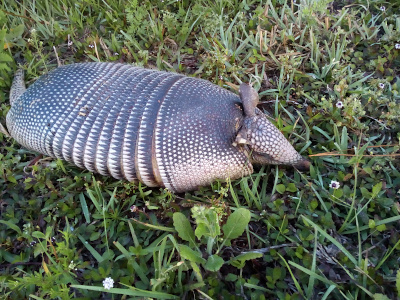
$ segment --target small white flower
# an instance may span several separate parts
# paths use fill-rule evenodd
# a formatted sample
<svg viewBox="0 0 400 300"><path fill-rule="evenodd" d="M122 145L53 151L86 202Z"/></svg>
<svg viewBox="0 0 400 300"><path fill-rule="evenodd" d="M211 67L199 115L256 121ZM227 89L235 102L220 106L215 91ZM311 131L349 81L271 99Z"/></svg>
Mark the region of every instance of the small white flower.
<svg viewBox="0 0 400 300"><path fill-rule="evenodd" d="M114 56L118 56L120 54L116 52L115 51Z"/></svg>
<svg viewBox="0 0 400 300"><path fill-rule="evenodd" d="M94 45L90 44L89 45L90 48L94 48Z"/></svg>
<svg viewBox="0 0 400 300"><path fill-rule="evenodd" d="M344 105L342 101L338 101L337 103L336 101L336 107L340 109L344 107Z"/></svg>
<svg viewBox="0 0 400 300"><path fill-rule="evenodd" d="M113 288L114 282L114 281L111 277L107 277L107 278L103 280L103 286L104 288L109 290L109 289Z"/></svg>
<svg viewBox="0 0 400 300"><path fill-rule="evenodd" d="M36 29L34 28L31 29L31 34L35 34L36 33Z"/></svg>
<svg viewBox="0 0 400 300"><path fill-rule="evenodd" d="M219 75L219 80L223 80L223 76L221 75Z"/></svg>
<svg viewBox="0 0 400 300"><path fill-rule="evenodd" d="M338 189L340 187L340 183L336 181L332 180L329 186L330 188L334 189Z"/></svg>
<svg viewBox="0 0 400 300"><path fill-rule="evenodd" d="M396 43L395 45L395 49L400 50L400 43Z"/></svg>
<svg viewBox="0 0 400 300"><path fill-rule="evenodd" d="M385 6L381 6L380 9L382 12L385 12L386 8Z"/></svg>
<svg viewBox="0 0 400 300"><path fill-rule="evenodd" d="M378 85L380 89L384 89L385 85L384 83L379 83Z"/></svg>
<svg viewBox="0 0 400 300"><path fill-rule="evenodd" d="M70 269L74 269L76 265L77 264L74 264L73 260L72 260L69 265L68 268Z"/></svg>

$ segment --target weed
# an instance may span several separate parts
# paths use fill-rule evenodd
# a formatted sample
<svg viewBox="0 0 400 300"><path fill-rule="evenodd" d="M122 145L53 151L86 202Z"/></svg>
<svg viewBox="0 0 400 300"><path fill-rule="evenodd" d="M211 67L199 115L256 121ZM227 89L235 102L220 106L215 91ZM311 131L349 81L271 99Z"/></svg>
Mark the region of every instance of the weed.
<svg viewBox="0 0 400 300"><path fill-rule="evenodd" d="M195 192L175 196L165 189L118 181L75 168L60 160L40 158L0 132L0 297L6 299L100 299L139 298L174 299L182 298L267 299L392 299L399 296L400 285L399 264L400 180L399 145L400 137L400 18L398 1L356 1L350 5L345 1L317 1L313 0L175 1L22 0L0 2L0 120L3 124L9 108L8 93L15 68L23 66L28 84L57 65L87 61L118 61L179 72L209 80L228 89L242 82L251 82L261 96L260 107L302 154L311 156L312 164L309 174L278 167L265 166L257 169L251 176L232 182L216 182Z"/></svg>

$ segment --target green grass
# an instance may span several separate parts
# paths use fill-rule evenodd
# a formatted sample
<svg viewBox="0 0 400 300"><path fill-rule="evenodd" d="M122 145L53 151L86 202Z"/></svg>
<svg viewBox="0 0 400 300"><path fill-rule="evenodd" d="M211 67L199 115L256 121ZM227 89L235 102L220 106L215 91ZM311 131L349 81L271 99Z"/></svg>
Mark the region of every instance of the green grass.
<svg viewBox="0 0 400 300"><path fill-rule="evenodd" d="M0 121L3 125L9 108L9 90L18 62L22 62L28 84L58 65L86 61L118 61L167 70L203 78L232 90L232 85L250 81L259 92L262 102L259 106L304 156L310 156L312 166L310 172L304 174L287 167L266 166L256 170L252 176L228 183L217 182L196 192L175 195L164 189L150 188L92 174L57 160L43 158L30 165L36 155L0 132L0 299L7 299L369 299L397 299L400 286L400 163L399 156L400 122L400 48L400 5L398 1L364 0L330 2L323 0L272 1L242 0L157 1L89 0L1 1L0 12ZM107 291L101 282L108 277L114 279L114 287ZM333 180L340 183L338 190L328 187Z"/></svg>

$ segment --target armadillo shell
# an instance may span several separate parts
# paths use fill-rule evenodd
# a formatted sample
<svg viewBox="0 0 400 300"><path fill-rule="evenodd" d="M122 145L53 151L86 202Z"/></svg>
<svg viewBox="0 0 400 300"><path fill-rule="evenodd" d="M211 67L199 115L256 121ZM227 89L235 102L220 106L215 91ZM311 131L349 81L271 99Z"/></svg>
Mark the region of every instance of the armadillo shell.
<svg viewBox="0 0 400 300"><path fill-rule="evenodd" d="M243 119L240 100L238 96L205 80L188 77L178 74L140 68L122 64L102 63L84 63L62 66L41 77L16 100L7 116L7 125L11 135L22 145L35 151L73 163L78 166L98 173L132 181L139 180L149 186L164 186L175 192L193 190L208 184L216 179L236 178L252 173L252 167L245 155L231 144Z"/></svg>

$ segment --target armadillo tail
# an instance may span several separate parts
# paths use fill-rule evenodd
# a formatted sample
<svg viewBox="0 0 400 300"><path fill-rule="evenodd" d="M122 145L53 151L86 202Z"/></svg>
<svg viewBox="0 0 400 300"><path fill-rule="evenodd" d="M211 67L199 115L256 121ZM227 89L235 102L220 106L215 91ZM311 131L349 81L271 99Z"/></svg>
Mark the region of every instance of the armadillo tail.
<svg viewBox="0 0 400 300"><path fill-rule="evenodd" d="M18 69L15 74L14 77L14 78L10 92L10 103L12 107L13 105L18 98L24 93L26 89L24 79L24 73L23 69Z"/></svg>

